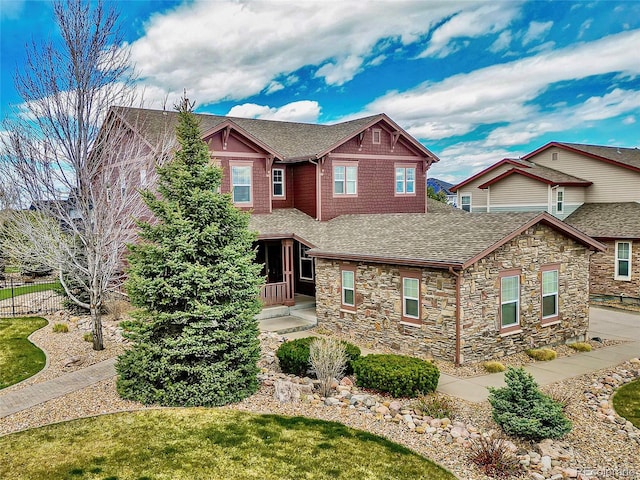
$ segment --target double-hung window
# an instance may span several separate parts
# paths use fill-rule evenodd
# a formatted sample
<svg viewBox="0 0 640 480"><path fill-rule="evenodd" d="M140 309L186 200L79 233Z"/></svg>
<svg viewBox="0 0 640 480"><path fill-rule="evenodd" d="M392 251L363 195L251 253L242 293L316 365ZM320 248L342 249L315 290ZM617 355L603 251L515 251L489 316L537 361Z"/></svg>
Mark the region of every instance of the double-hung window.
<svg viewBox="0 0 640 480"><path fill-rule="evenodd" d="M520 284L520 277L518 273L513 275L509 275L501 276L500 303L500 325L501 329L513 328L519 325Z"/></svg>
<svg viewBox="0 0 640 480"><path fill-rule="evenodd" d="M554 267L548 268L543 267L542 276L542 321L552 321L558 318L558 269Z"/></svg>
<svg viewBox="0 0 640 480"><path fill-rule="evenodd" d="M307 253L310 248L306 245L299 243L299 278L302 280L314 281L314 268L313 259Z"/></svg>
<svg viewBox="0 0 640 480"><path fill-rule="evenodd" d="M234 203L239 205L250 206L252 205L252 169L251 165L231 164L231 171L232 193Z"/></svg>
<svg viewBox="0 0 640 480"><path fill-rule="evenodd" d="M411 323L420 323L421 316L420 315L420 282L419 273L416 272L415 274L411 273L402 274L401 278L402 284L402 320Z"/></svg>
<svg viewBox="0 0 640 480"><path fill-rule="evenodd" d="M556 191L556 214L560 214L564 213L564 189L558 188Z"/></svg>
<svg viewBox="0 0 640 480"><path fill-rule="evenodd" d="M342 288L342 292L341 305L343 309L355 310L355 269L348 269L343 267L341 272Z"/></svg>
<svg viewBox="0 0 640 480"><path fill-rule="evenodd" d="M416 176L415 167L395 167L395 191L396 195L415 195L415 182Z"/></svg>
<svg viewBox="0 0 640 480"><path fill-rule="evenodd" d="M357 165L349 165L339 164L334 166L333 172L334 174L334 196L353 195L357 195L357 178L358 174Z"/></svg>
<svg viewBox="0 0 640 480"><path fill-rule="evenodd" d="M618 241L615 245L615 280L630 280L631 276L632 243L628 241Z"/></svg>
<svg viewBox="0 0 640 480"><path fill-rule="evenodd" d="M471 212L471 195L462 195L461 198L461 209L468 212Z"/></svg>
<svg viewBox="0 0 640 480"><path fill-rule="evenodd" d="M272 179L273 197L285 197L284 173L284 169L272 169Z"/></svg>

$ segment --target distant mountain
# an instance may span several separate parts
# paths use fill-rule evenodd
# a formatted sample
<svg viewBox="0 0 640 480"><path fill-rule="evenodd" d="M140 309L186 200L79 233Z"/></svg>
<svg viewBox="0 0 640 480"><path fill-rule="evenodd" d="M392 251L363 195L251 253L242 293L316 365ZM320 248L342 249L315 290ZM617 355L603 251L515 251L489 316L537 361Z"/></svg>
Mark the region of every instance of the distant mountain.
<svg viewBox="0 0 640 480"><path fill-rule="evenodd" d="M453 184L440 180L436 178L427 178L427 187L433 187L436 194L441 190L444 190L445 194L449 196L456 195L449 190L453 185Z"/></svg>

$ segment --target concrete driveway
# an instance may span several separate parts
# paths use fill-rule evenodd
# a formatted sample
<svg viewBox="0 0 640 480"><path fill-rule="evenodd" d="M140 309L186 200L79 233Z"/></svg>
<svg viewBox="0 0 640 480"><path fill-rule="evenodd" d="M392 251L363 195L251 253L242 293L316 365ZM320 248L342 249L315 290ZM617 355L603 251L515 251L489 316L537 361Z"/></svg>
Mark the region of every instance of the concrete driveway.
<svg viewBox="0 0 640 480"><path fill-rule="evenodd" d="M610 309L611 308L590 307L590 325L588 338L597 337L609 339L627 339L636 341L640 341L640 313Z"/></svg>

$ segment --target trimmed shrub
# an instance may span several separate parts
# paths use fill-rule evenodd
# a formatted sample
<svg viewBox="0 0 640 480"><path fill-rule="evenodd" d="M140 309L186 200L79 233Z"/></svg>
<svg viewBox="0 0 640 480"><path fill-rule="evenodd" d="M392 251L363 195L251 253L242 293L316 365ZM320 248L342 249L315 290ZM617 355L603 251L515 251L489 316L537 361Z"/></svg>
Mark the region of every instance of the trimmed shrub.
<svg viewBox="0 0 640 480"><path fill-rule="evenodd" d="M276 352L282 371L299 376L306 376L311 366L309 359L310 353L310 344L318 337L307 337L284 342L280 346ZM360 358L361 350L356 346L344 341L340 342L345 346L345 350L348 360L344 371L345 375L349 375L353 373L352 363Z"/></svg>
<svg viewBox="0 0 640 480"><path fill-rule="evenodd" d="M526 350L526 354L532 358L539 361L549 361L554 359L557 357L557 353L553 350L549 348L541 348L535 349Z"/></svg>
<svg viewBox="0 0 640 480"><path fill-rule="evenodd" d="M399 355L381 354L372 354L361 358L353 364L357 385L362 387L375 389L384 392L388 392L397 397L413 397L435 391L437 386L440 373L438 368L433 363L417 358Z"/></svg>
<svg viewBox="0 0 640 480"><path fill-rule="evenodd" d="M571 430L573 424L564 416L562 406L540 391L533 377L522 368L508 368L505 377L506 387L500 388L490 388L489 401L493 408L492 414L493 418L507 434L535 441L548 438L560 438Z"/></svg>
<svg viewBox="0 0 640 480"><path fill-rule="evenodd" d="M585 342L575 342L577 343L573 343L566 345L569 347L579 352L589 352L593 349L592 348L590 344Z"/></svg>
<svg viewBox="0 0 640 480"><path fill-rule="evenodd" d="M419 410L423 415L435 418L447 418L451 419L455 418L453 402L447 397L435 394L431 394L418 398L412 405L415 410Z"/></svg>
<svg viewBox="0 0 640 480"><path fill-rule="evenodd" d="M492 373L497 373L502 372L506 370L506 367L501 362L495 361L487 361L483 363L483 366L487 372Z"/></svg>
<svg viewBox="0 0 640 480"><path fill-rule="evenodd" d="M469 459L474 463L488 476L494 478L511 478L521 472L521 468L518 460L509 449L506 444L505 439L481 436L471 440Z"/></svg>
<svg viewBox="0 0 640 480"><path fill-rule="evenodd" d="M58 324L54 324L52 330L55 333L67 333L69 330L68 326L66 324L56 323Z"/></svg>

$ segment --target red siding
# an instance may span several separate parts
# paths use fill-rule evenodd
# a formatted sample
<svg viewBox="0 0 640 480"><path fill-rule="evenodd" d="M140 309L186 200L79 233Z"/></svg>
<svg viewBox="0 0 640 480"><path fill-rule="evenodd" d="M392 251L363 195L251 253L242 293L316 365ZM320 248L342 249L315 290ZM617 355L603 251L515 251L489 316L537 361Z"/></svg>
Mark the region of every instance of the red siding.
<svg viewBox="0 0 640 480"><path fill-rule="evenodd" d="M266 159L251 159L236 157L226 157L221 159L221 165L223 169L223 175L221 189L222 194L231 192L231 183L229 163L237 161L245 163L248 162L252 164L252 193L253 207L239 207L243 210L248 210L257 213L270 213L269 203L270 185L269 179L266 172Z"/></svg>
<svg viewBox="0 0 640 480"><path fill-rule="evenodd" d="M310 216L316 218L316 165L309 163L295 164L291 169L294 185L293 184L294 203L294 207L300 210Z"/></svg>
<svg viewBox="0 0 640 480"><path fill-rule="evenodd" d="M357 136L348 141L336 148L333 152L338 153L364 154L385 155L419 155L417 152L409 147L402 138L396 142L392 151L391 147L392 137L391 133L385 129L380 125L376 125L364 131L364 136L361 150L359 147L359 141ZM381 129L381 139L380 144L372 144L373 129Z"/></svg>
<svg viewBox="0 0 640 480"><path fill-rule="evenodd" d="M285 199L272 198L272 209L287 208L294 208L295 203L294 181L293 166L290 165L274 164L272 168L281 168L285 169Z"/></svg>

